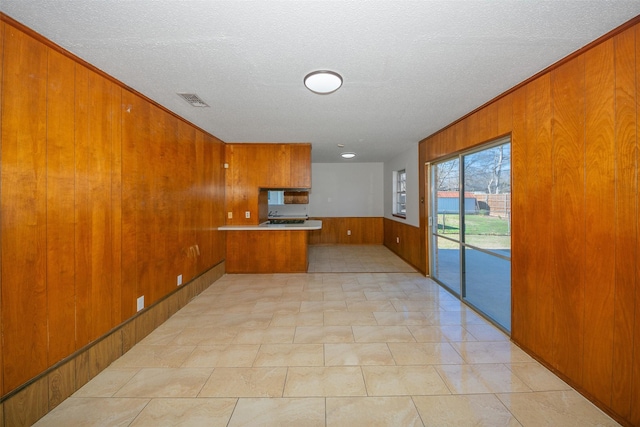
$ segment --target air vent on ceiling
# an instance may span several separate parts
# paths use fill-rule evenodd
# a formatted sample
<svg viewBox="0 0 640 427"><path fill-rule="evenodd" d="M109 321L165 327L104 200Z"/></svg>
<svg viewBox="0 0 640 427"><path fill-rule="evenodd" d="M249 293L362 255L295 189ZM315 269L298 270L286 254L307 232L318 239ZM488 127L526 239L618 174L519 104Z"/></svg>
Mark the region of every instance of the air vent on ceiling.
<svg viewBox="0 0 640 427"><path fill-rule="evenodd" d="M190 93L178 93L178 95L188 102L191 106L196 107L209 107L209 105L204 102L198 95Z"/></svg>

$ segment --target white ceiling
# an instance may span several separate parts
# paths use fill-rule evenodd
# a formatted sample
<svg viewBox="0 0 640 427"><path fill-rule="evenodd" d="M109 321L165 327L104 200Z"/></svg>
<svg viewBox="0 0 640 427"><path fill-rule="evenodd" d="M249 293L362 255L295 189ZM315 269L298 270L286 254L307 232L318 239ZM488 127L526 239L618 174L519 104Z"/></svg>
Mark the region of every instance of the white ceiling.
<svg viewBox="0 0 640 427"><path fill-rule="evenodd" d="M0 11L31 28L129 86L226 142L312 142L314 162L340 162L340 151L356 151L358 162L381 162L415 146L422 139L640 13L640 0L468 0L376 1L348 0L337 1L195 0L0 0ZM304 88L303 76L316 69L331 69L344 77L343 87L331 95L317 95ZM175 93L180 92L197 93L211 108L193 108Z"/></svg>

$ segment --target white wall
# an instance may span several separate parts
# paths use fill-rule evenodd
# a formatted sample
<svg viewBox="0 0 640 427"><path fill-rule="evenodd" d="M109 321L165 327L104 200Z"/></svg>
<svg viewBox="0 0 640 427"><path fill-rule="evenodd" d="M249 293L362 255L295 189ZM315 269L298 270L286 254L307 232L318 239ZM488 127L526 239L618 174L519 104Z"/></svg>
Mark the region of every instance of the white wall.
<svg viewBox="0 0 640 427"><path fill-rule="evenodd" d="M384 213L384 187L383 183L384 163L357 163L345 162L343 163L312 163L312 188L310 192L309 211L308 215L314 217L382 217Z"/></svg>
<svg viewBox="0 0 640 427"><path fill-rule="evenodd" d="M419 164L419 154L418 143L414 147L398 155L394 158L384 163L384 217L400 222L419 227L419 207L420 203L419 196L419 174L418 170ZM393 172L404 169L407 173L406 192L407 201L406 204L406 219L399 218L393 216L393 195L394 187Z"/></svg>

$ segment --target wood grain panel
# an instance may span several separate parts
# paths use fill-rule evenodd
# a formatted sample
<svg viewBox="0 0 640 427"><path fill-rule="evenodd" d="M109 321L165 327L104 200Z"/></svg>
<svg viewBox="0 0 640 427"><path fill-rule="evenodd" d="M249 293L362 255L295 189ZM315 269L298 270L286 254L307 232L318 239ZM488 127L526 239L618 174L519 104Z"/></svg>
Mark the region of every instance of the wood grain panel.
<svg viewBox="0 0 640 427"><path fill-rule="evenodd" d="M0 181L2 185L0 204L2 215L2 307L4 392L8 392L45 369L47 365L47 348L46 253L41 249L46 247L46 134L47 49L33 39L11 27L5 27L2 111L2 136ZM6 416L9 412L9 407L5 406Z"/></svg>
<svg viewBox="0 0 640 427"><path fill-rule="evenodd" d="M382 217L315 217L311 219L321 220L323 225L321 230L313 230L309 232L309 244L383 244L384 240L384 226ZM349 229L351 232L350 236L348 233Z"/></svg>
<svg viewBox="0 0 640 427"><path fill-rule="evenodd" d="M528 107L534 89L530 86L517 90L513 96L513 109L514 125L512 135L511 155L512 181L512 286L512 323L511 338L525 348L534 349L533 326L529 319L534 318L535 305L532 258L530 252L532 248L530 240L534 239L533 234L529 232L528 222L529 216L520 213L525 212L528 204L529 178L533 175L530 170L533 166L530 160L531 143L530 138L532 126Z"/></svg>
<svg viewBox="0 0 640 427"><path fill-rule="evenodd" d="M629 267L637 264L637 195L638 185L636 177L637 165L636 94L635 29L630 29L614 38L615 55L615 125L616 163L615 242L615 267L614 322L613 341L611 405L615 412L626 418L630 417L631 403L633 344L634 294L637 285L634 269Z"/></svg>
<svg viewBox="0 0 640 427"><path fill-rule="evenodd" d="M48 383L48 410L50 411L61 403L76 391L75 382L75 361L73 360L63 364L51 372L47 375Z"/></svg>
<svg viewBox="0 0 640 427"><path fill-rule="evenodd" d="M112 116L113 116L111 132L112 136L111 141L112 153L111 166L111 213L112 269L111 291L112 305L112 325L120 324L122 317L122 204L123 197L122 182L122 88L112 83L110 103Z"/></svg>
<svg viewBox="0 0 640 427"><path fill-rule="evenodd" d="M4 22L0 21L0 154L1 156L2 138L2 108L3 104L2 97L3 67L4 50L4 42L5 26ZM2 310L3 305L2 302L2 254L2 248L1 243L2 235L0 231L0 330L2 330L2 317L3 319ZM2 372L4 364L3 359L3 340L0 338L0 393L4 393L4 384ZM0 427L4 427L4 415L3 404L0 402ZM0 172L0 192L2 187L2 176ZM0 170L2 167L0 163ZM1 231L1 223L0 225L0 229Z"/></svg>
<svg viewBox="0 0 640 427"><path fill-rule="evenodd" d="M196 132L194 128L182 121L176 121L178 140L175 146L175 163L180 165L174 173L172 178L175 182L173 201L171 205L174 211L174 215L177 221L174 226L177 232L177 240L168 242L174 246L172 252L178 249L180 253L173 256L167 254L169 260L174 259L174 268L171 273L174 281L167 280L169 287L163 295L171 292L176 287L178 274L183 275L183 283L189 282L196 274L198 251L196 251L196 232L198 197L198 172L196 162L196 145L195 140ZM165 225L172 228L170 223Z"/></svg>
<svg viewBox="0 0 640 427"><path fill-rule="evenodd" d="M311 188L312 184L311 179L311 144L297 144L289 146L290 156L290 186L294 188Z"/></svg>
<svg viewBox="0 0 640 427"><path fill-rule="evenodd" d="M640 230L638 230L636 241L635 276L635 303L634 312L628 315L634 318L633 329L633 356L631 370L632 370L631 383L631 414L627 419L634 425L640 425L640 356L640 319L640 263L637 258L640 253ZM637 108L637 103L640 98L640 42L640 25L636 25L634 29L635 31L635 75L636 89L635 93L636 107L636 133L640 122L640 109ZM636 150L636 188L640 188L640 158ZM638 135L636 135L636 144L638 144ZM640 213L636 212L636 221ZM640 209L637 204L635 209Z"/></svg>
<svg viewBox="0 0 640 427"><path fill-rule="evenodd" d="M499 99L496 103L497 105L497 135L504 135L508 134L512 132L513 126L513 94L509 94ZM492 134L490 137L491 138L495 137Z"/></svg>
<svg viewBox="0 0 640 427"><path fill-rule="evenodd" d="M308 231L227 231L227 248L226 269L227 273L293 273L306 272L308 265Z"/></svg>
<svg viewBox="0 0 640 427"><path fill-rule="evenodd" d="M39 379L4 402L5 426L31 426L48 412L49 408L48 403L48 381L46 377Z"/></svg>
<svg viewBox="0 0 640 427"><path fill-rule="evenodd" d="M584 178L584 57L580 56L555 70L551 74L552 99L553 173L554 184L552 192L553 254L555 262L554 274L554 299L556 306L552 338L554 353L550 363L578 385L582 385L584 341L584 293L585 271L585 250L584 223L585 219Z"/></svg>
<svg viewBox="0 0 640 427"><path fill-rule="evenodd" d="M138 227L139 196L141 183L145 178L138 163L139 156L144 154L144 148L149 137L149 113L150 105L139 97L126 89L122 93L122 215L122 257L121 314L121 322L136 314L136 300L139 296L138 291L137 271L138 257L137 244L138 238L137 225Z"/></svg>
<svg viewBox="0 0 640 427"><path fill-rule="evenodd" d="M112 276L112 243L111 239L112 215L111 211L112 133L112 122L113 118L111 101L113 84L101 76L77 64L76 69L76 107L75 124L76 184L76 279L77 345L81 347L101 336L117 324L112 318L113 313L111 292Z"/></svg>
<svg viewBox="0 0 640 427"><path fill-rule="evenodd" d="M383 219L384 230L384 245L409 264L424 274L426 270L425 261L421 256L420 243L422 236L420 233L420 228L386 218Z"/></svg>
<svg viewBox="0 0 640 427"><path fill-rule="evenodd" d="M615 227L616 203L615 161L616 161L614 129L615 111L615 81L613 47L613 40L610 39L585 53L585 110L586 213L585 223L586 239L586 264L584 309L588 316L589 327L584 328L584 364L583 385L584 389L606 405L611 405L611 392L615 275L615 239L610 238L610 223Z"/></svg>
<svg viewBox="0 0 640 427"><path fill-rule="evenodd" d="M74 148L75 74L75 63L70 59L49 49L48 64L47 126L47 196L47 292L48 314L48 364L52 365L76 350L75 332L75 241L72 237L75 232L75 154Z"/></svg>
<svg viewBox="0 0 640 427"><path fill-rule="evenodd" d="M545 358L552 358L553 347L549 337L553 330L555 306L553 291L553 272L554 260L552 252L553 232L555 225L549 222L553 207L549 196L552 192L553 185L552 128L551 103L551 82L550 75L546 74L531 83L535 89L535 99L533 111L529 110L535 117L534 139L530 148L532 155L529 160L532 164L529 179L529 203L535 207L528 215L530 228L525 231L533 235L531 241L531 249L533 257L533 276L535 291L535 323L528 325L534 328L534 343L536 351ZM530 232L535 229L535 233Z"/></svg>

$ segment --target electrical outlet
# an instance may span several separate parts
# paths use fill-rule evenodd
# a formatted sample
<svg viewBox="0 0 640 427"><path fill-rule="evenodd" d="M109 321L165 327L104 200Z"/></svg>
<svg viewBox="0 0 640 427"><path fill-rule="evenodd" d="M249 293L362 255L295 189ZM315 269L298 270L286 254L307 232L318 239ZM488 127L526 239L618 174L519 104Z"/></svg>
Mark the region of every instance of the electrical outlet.
<svg viewBox="0 0 640 427"><path fill-rule="evenodd" d="M137 298L137 310L138 312L142 310L144 307L144 295Z"/></svg>
<svg viewBox="0 0 640 427"><path fill-rule="evenodd" d="M246 211L245 214L245 218L248 218L246 219L250 218L251 214L250 211Z"/></svg>
<svg viewBox="0 0 640 427"><path fill-rule="evenodd" d="M347 235L350 236L351 234L351 230L347 230Z"/></svg>
<svg viewBox="0 0 640 427"><path fill-rule="evenodd" d="M182 279L183 281L182 274L181 274L177 276L177 286L183 285L182 284Z"/></svg>
<svg viewBox="0 0 640 427"><path fill-rule="evenodd" d="M232 212L228 212L228 219L232 219L233 218L233 214Z"/></svg>
<svg viewBox="0 0 640 427"><path fill-rule="evenodd" d="M400 244L398 243L400 243L400 239L398 236L396 239L396 243Z"/></svg>

